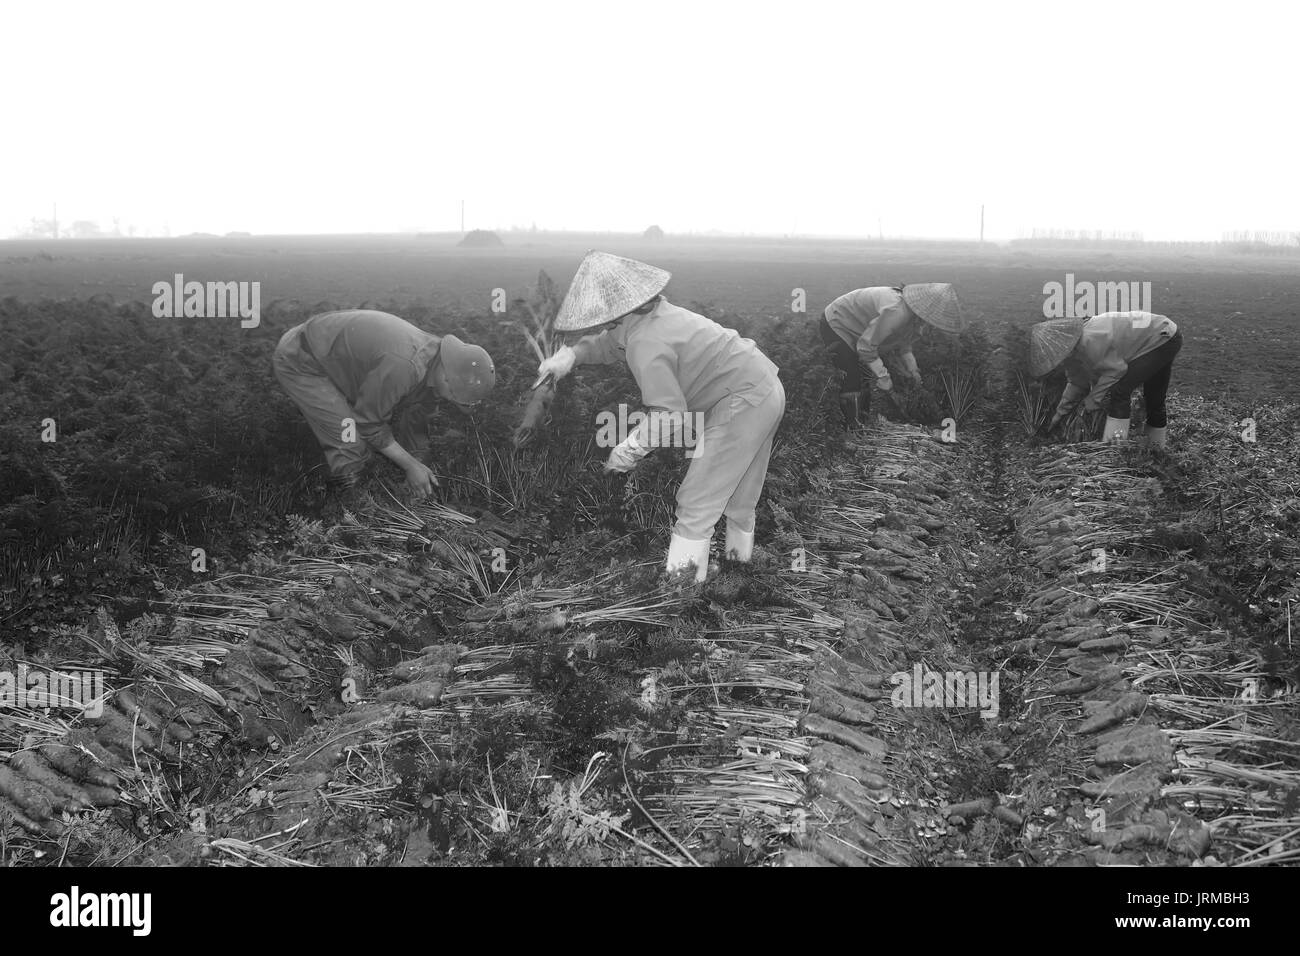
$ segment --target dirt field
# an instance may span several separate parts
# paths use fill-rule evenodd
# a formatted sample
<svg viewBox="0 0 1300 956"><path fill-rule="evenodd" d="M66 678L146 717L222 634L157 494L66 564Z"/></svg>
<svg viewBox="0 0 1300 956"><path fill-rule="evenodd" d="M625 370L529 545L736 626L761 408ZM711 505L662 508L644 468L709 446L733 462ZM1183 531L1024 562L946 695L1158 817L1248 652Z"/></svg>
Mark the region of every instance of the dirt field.
<svg viewBox="0 0 1300 956"><path fill-rule="evenodd" d="M349 307L368 301L424 304L445 315L488 314L494 287L519 295L543 268L564 288L585 250L596 247L652 261L675 273L671 293L681 303L713 303L728 313L789 317L792 289L804 288L811 316L842 291L867 285L949 280L959 287L965 304L988 321L1030 324L1042 318L1043 286L1072 272L1078 281L1151 281L1154 310L1178 320L1187 340L1173 386L1242 402L1292 394L1300 373L1300 258L1228 255L1025 249L970 244L690 239L670 239L656 243L606 236L508 236L503 249L457 250L454 237L265 237L221 239L0 242L0 295L25 299L112 296L119 302L152 302L151 285L179 273L198 281L261 281L263 306L277 299L295 299L309 307L321 301Z"/></svg>
<svg viewBox="0 0 1300 956"><path fill-rule="evenodd" d="M1292 606L1300 606L1295 260L914 244L691 240L642 243L591 236L466 252L444 237L0 243L0 372L5 415L0 427L0 670L101 668L111 696L103 714L84 719L62 709L0 708L0 863L256 865L1249 865L1300 862L1300 660L1292 644ZM759 514L756 562L718 565L702 589L664 583L659 573L683 456L656 452L627 477L602 474L590 431L595 413L639 398L626 369L583 369L559 387L550 428L522 452L508 444L536 359L491 305L493 288L524 296L543 268L563 287L589 247L639 256L675 272L668 297L749 334L780 367L789 400ZM325 520L315 445L267 367L278 334L314 311L366 303L486 345L499 365L498 393L471 419L441 408L431 418L432 461L445 484L439 499L414 506L382 463L344 514ZM1019 387L1027 327L1042 317L1044 282L1151 281L1154 309L1178 320L1187 338L1174 373L1168 455L1086 441L1097 422L1075 420L1069 442L1043 443ZM857 286L951 280L976 322L960 339L929 341L917 352L928 383L863 432L846 437L835 421L834 380L808 323L833 296ZM262 324L150 316L151 285L180 272L189 280L262 282ZM925 401L956 420L957 442L942 441ZM806 290L808 315L791 317L791 290ZM58 441L39 440L43 419L57 421ZM969 383L969 408L944 384ZM1059 382L1029 396L1049 403Z"/></svg>

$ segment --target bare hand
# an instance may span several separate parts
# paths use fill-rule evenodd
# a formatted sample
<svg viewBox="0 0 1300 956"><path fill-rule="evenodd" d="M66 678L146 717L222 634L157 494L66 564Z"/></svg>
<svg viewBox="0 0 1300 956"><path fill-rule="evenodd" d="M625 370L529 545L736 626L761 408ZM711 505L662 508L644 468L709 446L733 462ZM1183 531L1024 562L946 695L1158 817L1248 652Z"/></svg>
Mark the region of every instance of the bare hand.
<svg viewBox="0 0 1300 956"><path fill-rule="evenodd" d="M440 483L431 469L422 463L418 462L406 470L406 476L414 497L418 500L430 496L435 487L440 487Z"/></svg>

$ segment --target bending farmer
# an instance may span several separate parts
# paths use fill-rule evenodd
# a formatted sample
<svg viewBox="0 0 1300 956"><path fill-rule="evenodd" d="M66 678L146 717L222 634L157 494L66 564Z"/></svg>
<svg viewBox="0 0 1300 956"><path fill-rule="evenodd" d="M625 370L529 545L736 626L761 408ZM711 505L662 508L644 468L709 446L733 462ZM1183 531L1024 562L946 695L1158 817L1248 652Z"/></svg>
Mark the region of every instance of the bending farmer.
<svg viewBox="0 0 1300 956"><path fill-rule="evenodd" d="M378 311L350 310L320 314L287 331L279 341L272 361L276 378L305 416L323 450L333 488L347 488L355 484L373 449L402 468L415 495L427 496L438 483L431 469L402 445L416 442L416 424L424 421L421 405L431 390L467 411L484 400L496 382L492 360L483 348L465 343L453 335L439 336L427 333L394 315ZM399 443L390 424L395 418L404 441Z"/></svg>

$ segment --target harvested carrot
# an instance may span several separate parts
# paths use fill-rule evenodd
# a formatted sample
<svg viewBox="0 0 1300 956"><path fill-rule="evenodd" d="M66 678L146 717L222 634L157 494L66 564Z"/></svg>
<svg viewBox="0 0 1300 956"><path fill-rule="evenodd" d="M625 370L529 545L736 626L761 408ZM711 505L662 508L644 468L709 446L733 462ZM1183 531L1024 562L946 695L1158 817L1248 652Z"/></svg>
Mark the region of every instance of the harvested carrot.
<svg viewBox="0 0 1300 956"><path fill-rule="evenodd" d="M866 701L879 700L888 696L884 690L869 685L864 680L849 673L826 673L821 676L821 680L828 686L844 694L856 697Z"/></svg>
<svg viewBox="0 0 1300 956"><path fill-rule="evenodd" d="M1116 636L1105 637L1085 640L1076 645L1077 649L1085 653L1102 653L1116 651L1124 651L1129 644L1124 638Z"/></svg>
<svg viewBox="0 0 1300 956"><path fill-rule="evenodd" d="M884 742L874 737L863 734L835 721L817 714L808 714L803 721L804 731L809 734L842 743L878 759L883 759L889 750Z"/></svg>
<svg viewBox="0 0 1300 956"><path fill-rule="evenodd" d="M283 654L270 650L261 645L250 642L247 646L248 655L251 660L259 669L269 672L275 672L287 667L295 662Z"/></svg>
<svg viewBox="0 0 1300 956"><path fill-rule="evenodd" d="M359 637L358 631L353 623L342 615L331 613L324 615L323 625L334 641L340 643L346 643L354 641Z"/></svg>
<svg viewBox="0 0 1300 956"><path fill-rule="evenodd" d="M352 578L344 574L336 574L331 579L331 589L344 597L366 597L365 592Z"/></svg>
<svg viewBox="0 0 1300 956"><path fill-rule="evenodd" d="M261 627L254 630L249 637L249 647L255 646L267 652L286 657L292 657L293 651L285 639L283 630L269 627Z"/></svg>
<svg viewBox="0 0 1300 956"><path fill-rule="evenodd" d="M398 664L390 672L394 678L407 682L418 680L438 679L444 681L449 681L454 674L454 664L442 661L420 658Z"/></svg>
<svg viewBox="0 0 1300 956"><path fill-rule="evenodd" d="M57 809L61 809L69 802L52 793L42 785L22 776L17 775L6 766L0 766L0 795L6 798L35 820L45 820L54 815Z"/></svg>
<svg viewBox="0 0 1300 956"><path fill-rule="evenodd" d="M877 717L876 709L868 704L856 701L831 687L821 683L809 684L809 689L812 710L824 716L850 724L865 725L875 724Z"/></svg>
<svg viewBox="0 0 1300 956"><path fill-rule="evenodd" d="M80 728L69 733L59 741L42 744L39 749L50 763L79 780L84 780L106 786L117 786L117 775L112 771L123 766L118 758L100 745L89 728Z"/></svg>
<svg viewBox="0 0 1300 956"><path fill-rule="evenodd" d="M10 758L9 766L21 776L43 786L58 798L64 802L60 809L80 810L91 805L86 790L67 777L57 772L34 751L18 751Z"/></svg>
<svg viewBox="0 0 1300 956"><path fill-rule="evenodd" d="M1173 765L1173 748L1168 736L1157 728L1146 728L1147 732L1139 733L1140 727L1134 727L1131 734L1123 739L1102 743L1098 747L1094 760L1099 767L1118 766L1133 766L1148 763L1164 766Z"/></svg>
<svg viewBox="0 0 1300 956"><path fill-rule="evenodd" d="M555 396L556 390L553 378L534 388L526 401L520 423L515 430L513 437L514 448L523 448L532 442L539 430L545 427L550 422L550 408Z"/></svg>
<svg viewBox="0 0 1300 956"><path fill-rule="evenodd" d="M825 858L837 866L844 867L867 867L867 859L824 833L806 832L795 837L796 844L801 848Z"/></svg>
<svg viewBox="0 0 1300 956"><path fill-rule="evenodd" d="M21 808L0 796L0 821L9 818L26 832L35 836L40 836L57 827L61 832L61 826L58 821L50 820L39 822L26 815Z"/></svg>
<svg viewBox="0 0 1300 956"><path fill-rule="evenodd" d="M395 619L381 611L374 608L364 601L359 599L351 599L344 602L345 606L374 624L387 629L395 628L397 624Z"/></svg>
<svg viewBox="0 0 1300 956"><path fill-rule="evenodd" d="M859 820L869 826L875 823L878 813L867 806L860 790L851 782L842 777L824 773L809 774L808 780L809 786L816 792L837 803L849 811Z"/></svg>
<svg viewBox="0 0 1300 956"><path fill-rule="evenodd" d="M120 751L129 758L135 748L154 749L158 742L144 726L137 724L133 725L130 719L112 707L106 707L101 717L88 721L95 729L96 740L107 749Z"/></svg>
<svg viewBox="0 0 1300 956"><path fill-rule="evenodd" d="M435 707L440 703L445 686L442 681L431 680L405 684L381 692L378 700L410 704L420 708Z"/></svg>
<svg viewBox="0 0 1300 956"><path fill-rule="evenodd" d="M1085 781L1079 788L1085 795L1097 798L1126 796L1158 793L1163 782L1170 774L1168 769L1152 764L1143 764L1121 772L1107 779L1100 781Z"/></svg>
<svg viewBox="0 0 1300 956"><path fill-rule="evenodd" d="M1077 731L1081 734L1092 734L1114 726L1127 718L1142 713L1148 705L1148 697L1140 692L1127 692L1116 700L1109 703L1082 723Z"/></svg>
<svg viewBox="0 0 1300 956"><path fill-rule="evenodd" d="M152 731L161 731L164 725L162 718L151 708L144 704L128 689L119 691L113 704L129 718L137 715L140 723Z"/></svg>
<svg viewBox="0 0 1300 956"><path fill-rule="evenodd" d="M1005 806L1000 805L993 808L992 815L997 819L1011 826L1018 828L1023 826L1023 818L1014 811Z"/></svg>
<svg viewBox="0 0 1300 956"><path fill-rule="evenodd" d="M882 790L890 786L883 774L883 765L865 758L857 753L841 745L831 742L821 742L813 748L807 759L807 764L810 770L839 774L852 778L868 789Z"/></svg>
<svg viewBox="0 0 1300 956"><path fill-rule="evenodd" d="M948 805L941 812L944 817L958 816L967 820L988 814L992 811L993 807L992 801L986 797L961 803Z"/></svg>
<svg viewBox="0 0 1300 956"><path fill-rule="evenodd" d="M1054 684L1047 688L1048 693L1060 696L1075 696L1122 678L1122 669L1113 665L1106 665L1086 675Z"/></svg>
<svg viewBox="0 0 1300 956"><path fill-rule="evenodd" d="M99 808L117 805L121 798L117 789L104 787L91 784L88 784L84 787L91 805Z"/></svg>

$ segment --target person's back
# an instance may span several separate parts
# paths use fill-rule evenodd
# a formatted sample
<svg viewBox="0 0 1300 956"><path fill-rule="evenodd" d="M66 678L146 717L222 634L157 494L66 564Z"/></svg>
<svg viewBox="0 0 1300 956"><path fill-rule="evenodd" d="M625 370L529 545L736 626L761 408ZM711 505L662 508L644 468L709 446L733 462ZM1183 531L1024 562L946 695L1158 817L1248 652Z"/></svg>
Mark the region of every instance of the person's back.
<svg viewBox="0 0 1300 956"><path fill-rule="evenodd" d="M625 338L628 364L642 388L646 405L673 408L669 405L661 405L656 380L666 374L672 374L686 402L686 409L675 410L706 411L727 395L746 391L770 381L778 370L752 340L703 316L663 300L646 315L631 316L626 321Z"/></svg>
<svg viewBox="0 0 1300 956"><path fill-rule="evenodd" d="M313 316L302 324L302 340L310 354L350 402L356 400L368 375L386 361L410 362L410 385L419 381L437 349L439 339L393 314L372 310L342 310Z"/></svg>
<svg viewBox="0 0 1300 956"><path fill-rule="evenodd" d="M1177 331L1177 325L1166 316L1143 311L1101 313L1084 321L1081 341L1085 355L1097 360L1109 353L1128 363L1159 347L1172 338Z"/></svg>
<svg viewBox="0 0 1300 956"><path fill-rule="evenodd" d="M868 287L851 291L836 298L827 308L825 314L830 325L848 344L854 345L871 323L883 313L891 309L898 309L902 301L901 292L895 288L885 286L881 287Z"/></svg>

